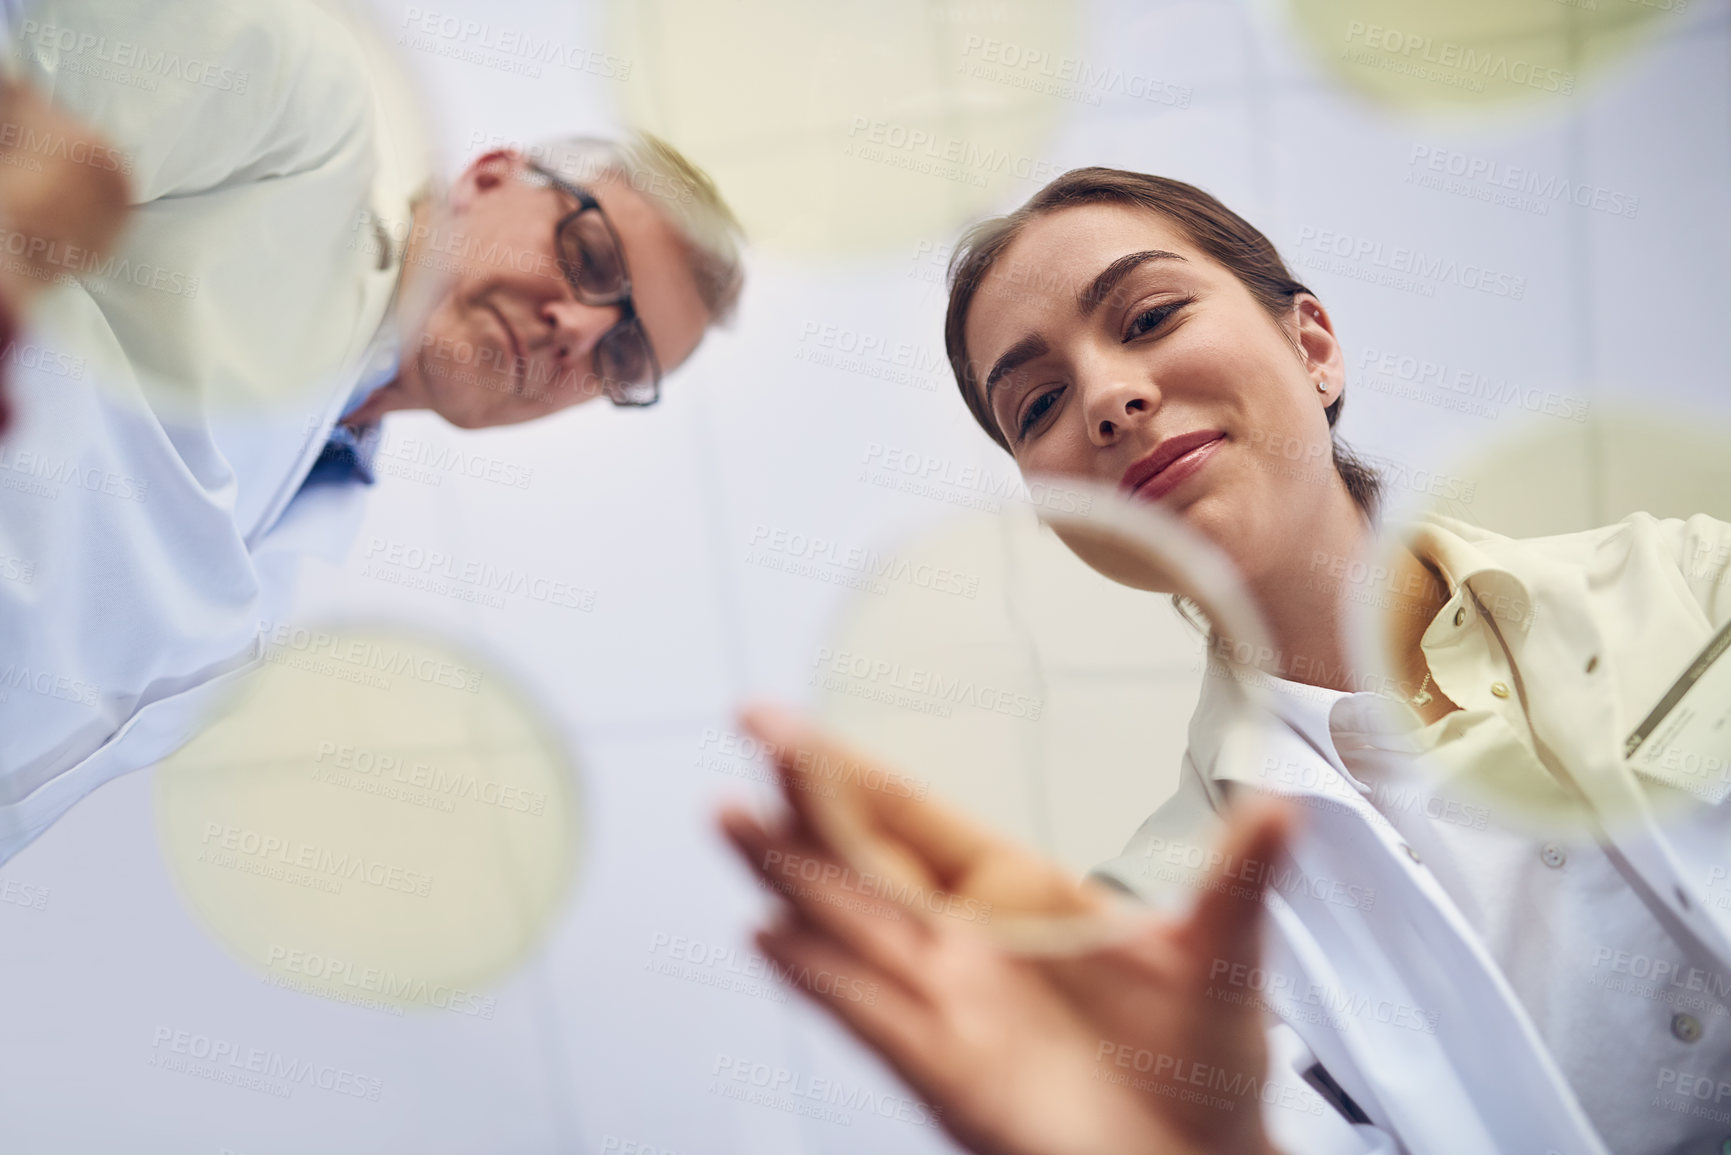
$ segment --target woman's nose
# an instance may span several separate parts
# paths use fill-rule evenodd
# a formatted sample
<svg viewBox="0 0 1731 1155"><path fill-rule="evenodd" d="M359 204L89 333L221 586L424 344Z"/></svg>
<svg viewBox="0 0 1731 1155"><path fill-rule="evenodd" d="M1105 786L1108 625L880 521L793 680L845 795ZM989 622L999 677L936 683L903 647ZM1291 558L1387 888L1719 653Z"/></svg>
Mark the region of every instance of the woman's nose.
<svg viewBox="0 0 1731 1155"><path fill-rule="evenodd" d="M1160 394L1151 384L1116 381L1094 387L1085 408L1090 437L1096 444L1105 445L1114 441L1128 428L1150 419L1159 406Z"/></svg>

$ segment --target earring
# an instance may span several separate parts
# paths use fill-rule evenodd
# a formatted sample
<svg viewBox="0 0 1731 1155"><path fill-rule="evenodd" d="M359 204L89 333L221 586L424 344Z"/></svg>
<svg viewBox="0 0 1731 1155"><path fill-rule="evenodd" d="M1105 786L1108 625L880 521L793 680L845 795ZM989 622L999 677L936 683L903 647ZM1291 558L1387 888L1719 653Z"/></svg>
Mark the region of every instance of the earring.
<svg viewBox="0 0 1731 1155"><path fill-rule="evenodd" d="M1329 389L1329 385L1326 380L1319 380L1316 384L1317 390L1321 393L1326 393Z"/></svg>

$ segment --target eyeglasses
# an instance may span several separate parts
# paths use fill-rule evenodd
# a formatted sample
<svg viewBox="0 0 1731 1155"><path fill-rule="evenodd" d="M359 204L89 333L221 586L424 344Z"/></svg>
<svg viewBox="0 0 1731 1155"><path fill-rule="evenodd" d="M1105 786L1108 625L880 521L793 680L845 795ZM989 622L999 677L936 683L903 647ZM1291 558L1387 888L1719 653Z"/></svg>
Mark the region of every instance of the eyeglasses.
<svg viewBox="0 0 1731 1155"><path fill-rule="evenodd" d="M580 303L593 306L618 306L621 317L594 345L594 368L609 399L617 406L650 406L657 402L662 372L632 299L631 283L619 237L598 202L587 190L567 182L537 164L529 163L526 169L575 201L579 208L561 217L555 228L555 250L560 268Z"/></svg>

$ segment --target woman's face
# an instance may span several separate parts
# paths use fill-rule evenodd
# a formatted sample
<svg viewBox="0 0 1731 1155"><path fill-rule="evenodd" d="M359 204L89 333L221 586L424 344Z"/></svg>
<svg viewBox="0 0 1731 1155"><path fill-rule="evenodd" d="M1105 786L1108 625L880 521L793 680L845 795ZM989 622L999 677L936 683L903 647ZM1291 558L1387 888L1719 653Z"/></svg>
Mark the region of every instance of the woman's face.
<svg viewBox="0 0 1731 1155"><path fill-rule="evenodd" d="M1325 408L1339 396L1344 366L1326 314L1313 298L1302 295L1289 322L1276 321L1227 268L1208 257L1175 226L1147 210L1106 204L1062 209L1036 220L1000 255L972 300L962 336L977 379L1024 476L1084 478L1158 503L1216 542L1252 581L1279 560L1287 573L1296 551L1319 539L1320 522L1352 501L1334 468Z"/></svg>

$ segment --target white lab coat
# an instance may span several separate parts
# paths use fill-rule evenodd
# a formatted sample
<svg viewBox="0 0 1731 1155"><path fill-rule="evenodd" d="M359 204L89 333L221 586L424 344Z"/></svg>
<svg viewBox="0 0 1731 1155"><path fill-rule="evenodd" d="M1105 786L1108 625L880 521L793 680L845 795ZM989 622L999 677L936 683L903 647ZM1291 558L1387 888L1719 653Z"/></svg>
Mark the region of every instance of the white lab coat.
<svg viewBox="0 0 1731 1155"><path fill-rule="evenodd" d="M1304 1071L1317 1063L1367 1117L1359 1122L1269 1109L1270 1130L1284 1150L1300 1153L1404 1151L1424 1155L1473 1151L1597 1155L1607 1150L1501 967L1430 868L1349 773L1330 730L1374 696L1337 694L1274 680L1276 721L1262 733L1257 766L1222 757L1232 696L1215 668L1193 717L1178 791L1097 874L1162 906L1181 902L1196 878L1170 866L1216 843L1229 783L1243 783L1298 797L1307 805L1291 856L1303 882L1270 895L1264 974L1255 985L1281 1020L1270 1037L1276 1061ZM1731 527L1705 517L1663 521L1636 515L1602 530L1520 542L1439 517L1421 526L1414 551L1440 561L1452 595L1420 642L1439 685L1459 706L1457 725L1503 717L1550 750L1552 775L1571 777L1612 832L1601 851L1635 892L1642 914L1664 928L1692 965L1731 975L1731 918L1708 900L1702 852L1722 858L1731 841L1731 806L1696 807L1683 827L1660 826L1623 755L1623 740L1731 614ZM1507 895L1516 917L1543 918L1531 897ZM1485 604L1531 606L1530 614L1487 616Z"/></svg>
<svg viewBox="0 0 1731 1155"><path fill-rule="evenodd" d="M77 280L54 287L39 304L14 367L20 421L0 442L0 560L0 654L0 863L16 852L85 793L117 775L150 765L189 737L221 690L255 661L261 622L282 611L294 550L314 543L310 508L284 518L291 503L330 504L336 495L296 495L358 376L389 309L401 270L401 244L380 245L372 221L399 228L431 170L408 88L368 29L341 7L307 0L46 0L28 7L11 30L15 71L103 134L129 159L133 214L114 257L100 264L67 257Z"/></svg>

